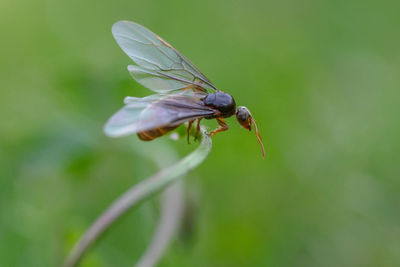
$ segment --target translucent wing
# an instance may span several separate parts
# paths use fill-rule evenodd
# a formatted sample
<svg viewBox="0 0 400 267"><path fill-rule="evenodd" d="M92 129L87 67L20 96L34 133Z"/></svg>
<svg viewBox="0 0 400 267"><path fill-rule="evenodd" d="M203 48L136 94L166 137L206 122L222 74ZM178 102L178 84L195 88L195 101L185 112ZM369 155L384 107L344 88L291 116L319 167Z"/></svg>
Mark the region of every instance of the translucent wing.
<svg viewBox="0 0 400 267"><path fill-rule="evenodd" d="M137 65L127 67L132 76L140 83L151 90L161 93L184 88L190 85L194 86L205 92L208 90L215 91L216 87L186 58L174 48L160 37L155 34L146 28L136 23L127 21L119 21L113 25L112 30L113 35L119 45L122 49Z"/></svg>
<svg viewBox="0 0 400 267"><path fill-rule="evenodd" d="M153 129L164 126L174 126L193 119L212 115L216 111L204 105L201 98L204 94L173 94L165 95L157 94L142 98L128 97L125 100L125 106L112 116L106 124L104 129L106 134L111 137L118 137Z"/></svg>

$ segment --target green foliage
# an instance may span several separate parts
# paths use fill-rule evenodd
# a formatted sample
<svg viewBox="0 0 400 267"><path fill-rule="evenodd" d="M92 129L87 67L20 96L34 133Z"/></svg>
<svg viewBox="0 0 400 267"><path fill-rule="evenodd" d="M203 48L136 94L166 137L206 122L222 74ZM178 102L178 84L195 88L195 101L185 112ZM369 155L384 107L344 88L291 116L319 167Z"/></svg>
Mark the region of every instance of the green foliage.
<svg viewBox="0 0 400 267"><path fill-rule="evenodd" d="M262 160L255 136L240 128L234 118L228 120L230 130L213 138L214 147L206 162L188 176L186 183L188 203L193 203L189 221L191 237L178 236L159 266L400 266L400 260L400 188L398 163L400 127L398 122L400 22L399 3L394 1L235 1L92 1L15 1L5 0L0 5L0 81L0 114L2 124L0 135L0 266L59 266L78 238L112 201L134 184L156 172L158 168L143 155L143 151L157 151L167 142L181 155L189 153L197 144L187 145L185 138L175 143L166 137L147 143L140 143L135 136L119 139L106 138L101 131L105 122L120 106L125 95L144 96L151 93L131 79L125 67L131 62L112 39L111 25L118 20L127 19L139 22L159 34L183 53L220 89L232 94L238 104L249 107L259 126L266 149L266 159ZM158 218L156 199L122 218L91 252L81 266L127 266L138 260L148 244ZM208 127L216 127L215 121L204 121Z"/></svg>

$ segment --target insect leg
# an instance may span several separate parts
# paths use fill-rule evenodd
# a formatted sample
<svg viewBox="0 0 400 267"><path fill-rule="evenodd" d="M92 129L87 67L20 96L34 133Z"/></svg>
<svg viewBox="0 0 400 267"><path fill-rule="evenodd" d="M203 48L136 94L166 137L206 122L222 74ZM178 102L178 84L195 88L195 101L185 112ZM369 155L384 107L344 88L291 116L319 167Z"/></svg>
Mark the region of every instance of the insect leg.
<svg viewBox="0 0 400 267"><path fill-rule="evenodd" d="M197 119L197 123L195 136L195 140L199 139L198 138L198 136L200 132L200 122L202 118L198 118L200 119Z"/></svg>
<svg viewBox="0 0 400 267"><path fill-rule="evenodd" d="M217 121L220 126L218 127L214 130L210 132L210 137L213 137L216 133L228 130L229 128L228 126L222 118L216 118Z"/></svg>
<svg viewBox="0 0 400 267"><path fill-rule="evenodd" d="M190 143L190 134L192 125L194 121L195 120L192 120L188 122L187 135L187 141L189 145Z"/></svg>

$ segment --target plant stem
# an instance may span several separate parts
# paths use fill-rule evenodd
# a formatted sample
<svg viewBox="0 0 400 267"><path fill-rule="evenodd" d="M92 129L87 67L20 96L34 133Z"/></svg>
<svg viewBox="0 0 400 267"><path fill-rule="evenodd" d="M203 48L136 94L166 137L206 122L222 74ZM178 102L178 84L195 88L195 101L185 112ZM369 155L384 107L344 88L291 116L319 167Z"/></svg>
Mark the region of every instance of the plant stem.
<svg viewBox="0 0 400 267"><path fill-rule="evenodd" d="M79 242L75 246L66 260L63 266L66 267L72 267L77 266L85 253L89 248L113 223L130 209L136 206L143 201L148 199L156 193L166 188L167 186L176 181L189 171L197 166L206 158L212 147L212 141L205 129L203 127L201 130L202 137L200 145L191 153L176 163L168 167L161 170L157 173L144 180L127 191L112 203L109 207L92 225L81 238Z"/></svg>

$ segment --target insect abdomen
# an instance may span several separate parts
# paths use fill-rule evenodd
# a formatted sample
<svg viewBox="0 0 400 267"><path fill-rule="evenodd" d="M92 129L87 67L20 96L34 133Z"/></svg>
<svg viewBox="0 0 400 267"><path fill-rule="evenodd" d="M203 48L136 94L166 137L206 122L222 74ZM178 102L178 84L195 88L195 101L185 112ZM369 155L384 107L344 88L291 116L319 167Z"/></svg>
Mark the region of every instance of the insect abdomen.
<svg viewBox="0 0 400 267"><path fill-rule="evenodd" d="M137 135L141 140L146 141L150 141L156 138L164 135L178 127L180 125L175 125L177 126L167 126L149 130L137 133Z"/></svg>

